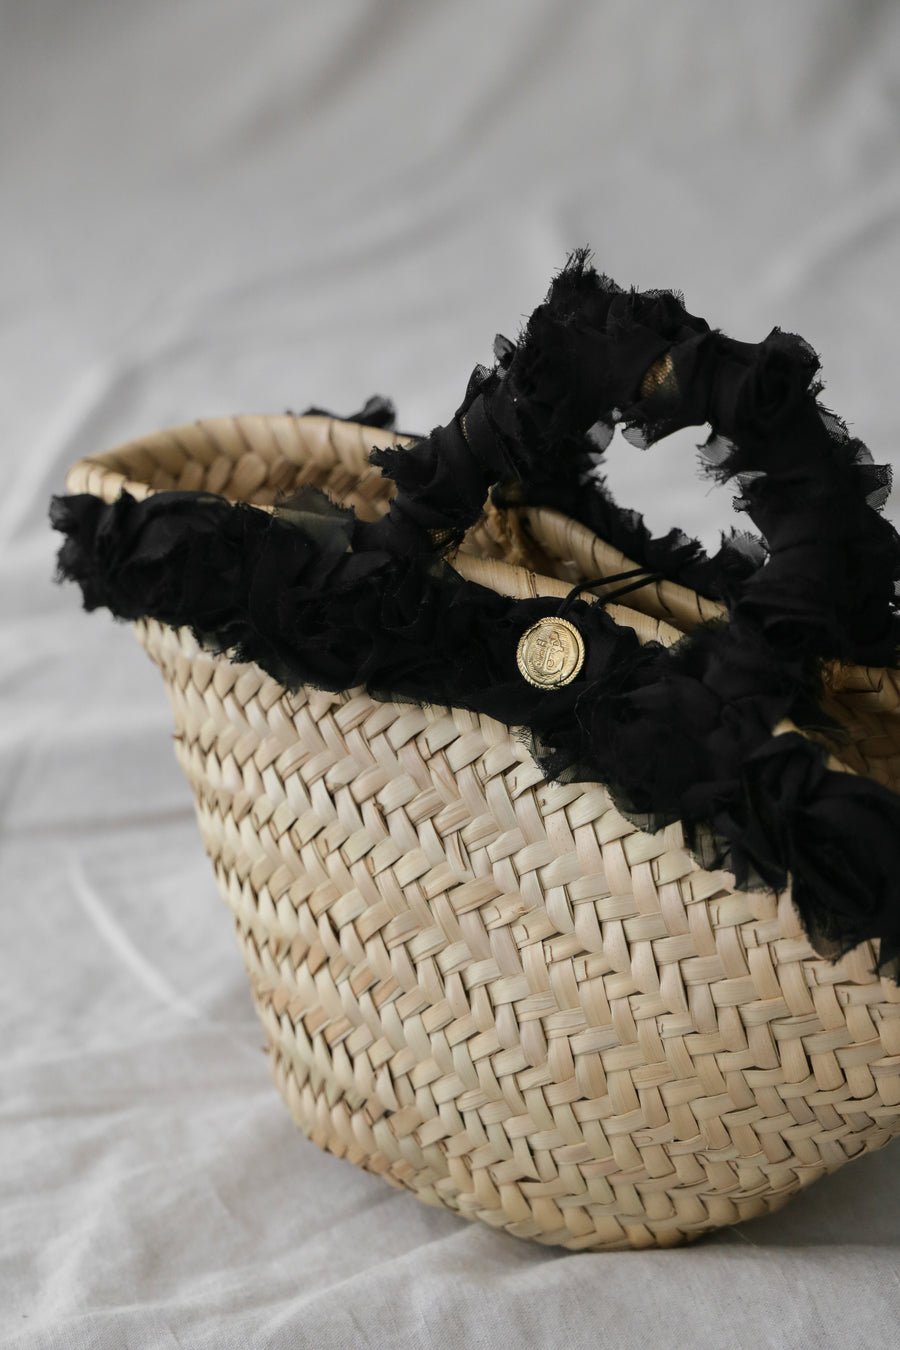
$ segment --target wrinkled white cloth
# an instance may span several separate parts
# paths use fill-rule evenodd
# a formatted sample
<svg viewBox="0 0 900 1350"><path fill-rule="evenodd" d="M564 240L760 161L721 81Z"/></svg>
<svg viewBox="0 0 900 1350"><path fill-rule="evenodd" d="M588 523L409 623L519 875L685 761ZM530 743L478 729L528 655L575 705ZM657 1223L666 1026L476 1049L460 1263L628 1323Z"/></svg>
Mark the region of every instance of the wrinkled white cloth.
<svg viewBox="0 0 900 1350"><path fill-rule="evenodd" d="M573 246L593 244L598 266L624 284L683 288L689 307L736 337L758 340L775 324L804 334L823 355L827 398L882 461L900 463L896 369L900 257L900 10L891 0L732 4L709 0L436 0L417 5L381 0L128 1L5 0L0 7L0 419L0 688L0 933L0 1346L36 1347L286 1347L467 1350L497 1346L691 1350L890 1346L898 1336L899 1144L849 1166L776 1214L679 1251L580 1255L542 1249L430 1209L319 1151L297 1133L271 1082L228 914L218 896L171 747L169 713L158 675L123 626L81 613L75 588L55 589L46 503L78 456L156 428L219 413L325 406L348 412L376 390L396 396L403 426L421 430L448 419L497 330L513 335ZM621 502L644 508L657 531L677 522L711 541L730 521L728 496L697 481L690 436L645 453L613 448L610 477Z"/></svg>

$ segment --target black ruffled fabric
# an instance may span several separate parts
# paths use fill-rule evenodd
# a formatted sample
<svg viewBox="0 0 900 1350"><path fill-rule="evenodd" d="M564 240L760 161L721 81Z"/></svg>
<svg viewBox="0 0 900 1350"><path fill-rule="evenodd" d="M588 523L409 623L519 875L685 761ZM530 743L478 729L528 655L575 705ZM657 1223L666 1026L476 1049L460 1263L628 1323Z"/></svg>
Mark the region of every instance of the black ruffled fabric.
<svg viewBox="0 0 900 1350"><path fill-rule="evenodd" d="M548 777L607 783L620 809L652 830L679 818L705 864L729 866L740 886L793 887L793 898L815 949L833 959L867 938L880 938L879 970L896 978L900 969L900 797L864 777L832 772L820 747L796 734L772 736L780 720L821 727L819 671L823 658L894 664L898 635L893 583L900 570L900 539L874 508L888 478L816 403L815 359L803 341L777 332L758 345L732 343L686 312L675 294L625 292L594 272L580 253L559 276L515 348L504 346L494 371L476 370L456 419L409 449L376 450L371 458L396 480L399 490L386 520L367 525L310 488L272 514L204 493L162 492L140 503L125 495L109 507L90 495L53 499L52 523L65 534L58 572L82 586L85 606L190 627L204 644L259 664L289 689L305 683L336 691L364 684L374 695L462 706L529 730L535 755ZM717 438L717 473L737 479L743 503L769 544L765 562L729 573L729 622L705 626L672 648L641 644L597 605L576 598L514 601L460 578L441 554L479 515L490 486L522 483L520 494L539 501L559 482L572 482L616 420L648 442L680 425L709 421ZM575 681L557 690L538 690L521 678L516 661L517 640L537 618L563 610L584 636L587 660Z"/></svg>
<svg viewBox="0 0 900 1350"><path fill-rule="evenodd" d="M590 267L586 252L579 252L554 282L546 302L533 313L519 343L491 373L477 367L453 424L438 429L411 454L401 448L375 451L372 460L399 485L387 529L409 540L408 524L430 529L451 525L455 537L478 518L487 491L494 483L523 483L526 500L551 504L555 493L584 479L586 446L607 443L616 422L639 444L648 444L685 426L711 424L710 469L721 480L736 479L739 505L760 529L768 549L764 567L739 543L726 550L719 572L729 601L740 593L741 618L766 627L767 638L779 647L798 641L810 655L892 665L900 640L894 593L900 574L900 540L890 523L878 514L890 488L890 468L873 465L865 447L816 402L817 358L804 339L775 330L759 345L728 339L688 312L676 293L625 291ZM646 393L642 388L648 369L665 357L669 374ZM651 561L646 548L635 549L636 561L672 576L664 556ZM678 536L656 550L671 557L684 545ZM703 561L700 552L680 563Z"/></svg>
<svg viewBox="0 0 900 1350"><path fill-rule="evenodd" d="M375 394L368 399L360 410L346 415L341 415L312 404L304 410L301 416L321 416L362 426L383 429L394 429L396 421L396 408L391 398Z"/></svg>

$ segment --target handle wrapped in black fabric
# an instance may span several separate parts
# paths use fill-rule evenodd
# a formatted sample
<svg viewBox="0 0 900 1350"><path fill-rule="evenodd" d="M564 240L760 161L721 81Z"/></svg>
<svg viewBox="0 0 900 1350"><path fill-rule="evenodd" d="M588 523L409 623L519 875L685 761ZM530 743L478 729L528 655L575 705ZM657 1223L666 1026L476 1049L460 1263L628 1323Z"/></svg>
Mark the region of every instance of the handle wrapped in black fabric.
<svg viewBox="0 0 900 1350"><path fill-rule="evenodd" d="M764 566L746 570L731 617L760 627L772 646L874 664L893 664L900 640L894 596L900 572L900 538L879 511L890 489L890 469L873 465L867 449L817 403L817 358L805 340L776 329L759 344L733 342L688 312L677 293L625 291L592 269L584 252L574 255L529 321L521 340L492 373L477 368L455 420L409 449L378 449L372 458L399 486L389 520L376 531L387 546L408 547L416 529L455 539L479 517L488 489L511 478L524 483L519 498L560 506L596 529L597 494L578 490L592 448L607 441L618 421L630 437L646 445L682 427L709 423L713 431L708 455L717 478L737 480L741 494L737 503L761 530L769 553ZM644 557L639 560L657 570L662 560Z"/></svg>

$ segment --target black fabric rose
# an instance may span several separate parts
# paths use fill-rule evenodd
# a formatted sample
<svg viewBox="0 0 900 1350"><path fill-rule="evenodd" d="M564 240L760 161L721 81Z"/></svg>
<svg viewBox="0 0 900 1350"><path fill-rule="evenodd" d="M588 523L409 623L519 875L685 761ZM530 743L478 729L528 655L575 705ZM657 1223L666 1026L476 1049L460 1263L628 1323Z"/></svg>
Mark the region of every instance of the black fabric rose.
<svg viewBox="0 0 900 1350"><path fill-rule="evenodd" d="M763 878L780 890L788 873L791 877L793 901L817 952L834 959L865 940L885 936L894 947L900 940L900 814L897 795L867 778L826 770L823 751L798 735L787 733L762 746L746 763L743 774L747 817L738 847Z"/></svg>

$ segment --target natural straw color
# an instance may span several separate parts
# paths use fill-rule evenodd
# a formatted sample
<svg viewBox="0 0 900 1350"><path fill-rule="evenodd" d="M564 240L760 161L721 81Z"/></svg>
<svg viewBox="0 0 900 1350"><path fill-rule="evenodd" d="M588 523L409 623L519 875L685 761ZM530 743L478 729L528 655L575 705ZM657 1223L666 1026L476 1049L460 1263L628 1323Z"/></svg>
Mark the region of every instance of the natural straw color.
<svg viewBox="0 0 900 1350"><path fill-rule="evenodd" d="M834 966L813 954L787 896L736 893L729 875L704 871L687 855L679 825L649 836L622 819L602 786L546 784L514 734L488 718L453 709L376 703L365 692L290 694L258 668L202 652L189 634L149 621L135 625L139 637L164 674L177 726L176 754L195 791L202 836L235 924L270 1047L274 1077L297 1123L317 1144L434 1203L523 1237L576 1249L669 1246L779 1208L799 1189L900 1133L900 990L873 974L874 950L866 943ZM114 500L123 486L138 497L165 488L201 488L266 506L304 481L318 484L371 520L385 510L391 487L368 465L368 449L396 437L321 417L241 417L183 426L79 463L68 487ZM630 562L573 521L533 508L506 515L490 510L455 560L463 574L511 595L565 594L575 580L625 570ZM837 666L829 672L828 706L849 734L828 746L843 767L900 787L899 673ZM720 608L664 581L638 591L609 612L647 639L669 643ZM509 563L539 564L540 576Z"/></svg>

